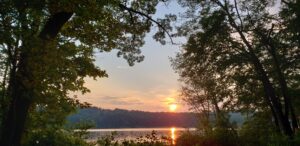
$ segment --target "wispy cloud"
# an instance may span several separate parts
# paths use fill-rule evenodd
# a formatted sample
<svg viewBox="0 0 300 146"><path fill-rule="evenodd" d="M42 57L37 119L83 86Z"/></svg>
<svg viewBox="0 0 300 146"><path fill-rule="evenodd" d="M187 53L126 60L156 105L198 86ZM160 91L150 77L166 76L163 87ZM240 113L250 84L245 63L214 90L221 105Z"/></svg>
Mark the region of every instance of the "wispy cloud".
<svg viewBox="0 0 300 146"><path fill-rule="evenodd" d="M110 83L108 78L99 82L89 82L89 88L92 92L78 97L83 101L88 102L95 106L112 109L119 108L134 110L157 111L167 111L170 104L178 104L178 111L187 111L187 107L183 107L183 105L180 100L180 94L178 90L174 87L161 84L150 88L145 89L141 88L142 89L136 89L130 86L131 82L127 82L127 85L119 85L116 79L114 84Z"/></svg>
<svg viewBox="0 0 300 146"><path fill-rule="evenodd" d="M126 66L117 66L117 69L128 69L130 67Z"/></svg>
<svg viewBox="0 0 300 146"><path fill-rule="evenodd" d="M99 100L101 100L102 104L103 103L114 105L139 105L144 103L142 102L138 99L133 98L129 97L124 97L108 96L103 96L105 97L100 97Z"/></svg>

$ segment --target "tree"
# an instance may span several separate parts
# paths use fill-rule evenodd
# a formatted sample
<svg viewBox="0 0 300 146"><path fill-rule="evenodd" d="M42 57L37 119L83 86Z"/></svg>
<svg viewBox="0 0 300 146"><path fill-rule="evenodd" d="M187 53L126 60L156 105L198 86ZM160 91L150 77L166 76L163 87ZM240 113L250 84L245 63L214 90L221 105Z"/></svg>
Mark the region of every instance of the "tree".
<svg viewBox="0 0 300 146"><path fill-rule="evenodd" d="M275 1L258 1L256 0L246 1L213 0L209 1L179 0L180 4L189 7L186 16L189 20L182 25L178 30L178 35L188 36L188 42L183 46L184 50L177 55L177 68L181 77L186 77L190 80L200 80L199 82L218 77L224 78L230 81L228 85L224 84L225 88L233 90L232 95L240 106L244 107L257 108L256 110L268 110L273 114L274 122L282 132L282 133L292 138L295 131L299 126L292 101L296 98L291 96L291 92L298 88L299 82L295 77L299 72L299 62L297 58L299 55L299 48L298 44L292 42L291 36L295 36L295 33L285 33L289 27L284 21L291 22L281 15L281 11L275 12L271 12L270 8L274 7ZM292 8L281 2L282 7L286 8L291 11ZM202 74L207 70L211 71L207 74ZM289 119L293 120L291 127ZM190 75L191 73L196 75Z"/></svg>
<svg viewBox="0 0 300 146"><path fill-rule="evenodd" d="M155 14L155 7L159 0L147 1L126 1L117 0L107 1L85 0L65 1L15 0L5 0L0 3L0 37L1 61L7 66L2 70L2 83L1 110L2 114L1 139L0 145L13 146L18 146L20 144L28 115L30 111L38 110L47 106L52 106L63 101L67 104L74 102L74 99L68 97L68 92L75 91L88 92L88 89L84 87L84 77L90 76L94 78L107 76L105 72L94 65L93 52L97 50L101 52L115 49L119 50L118 55L126 59L130 65L143 60L143 56L138 48L144 44L143 39L145 35L149 30L152 22L159 24L160 30L159 37L163 38L165 34L160 31L166 31L163 25L151 18L151 14Z"/></svg>
<svg viewBox="0 0 300 146"><path fill-rule="evenodd" d="M183 57L178 55L175 59L172 60L172 64L174 68L180 75L180 81L184 83L181 89L181 95L184 101L190 106L191 110L195 111L201 115L199 119L204 126L203 128L211 129L216 123L225 119L231 107L234 103L232 99L232 95L228 85L231 85L229 80L220 74L216 74L214 70L217 69L212 66L207 66L204 62L200 68L200 64L197 68L192 69L190 68L194 66L192 62L196 60L190 56ZM213 120L215 122L210 127L210 124ZM196 61L199 63L202 61L198 60Z"/></svg>

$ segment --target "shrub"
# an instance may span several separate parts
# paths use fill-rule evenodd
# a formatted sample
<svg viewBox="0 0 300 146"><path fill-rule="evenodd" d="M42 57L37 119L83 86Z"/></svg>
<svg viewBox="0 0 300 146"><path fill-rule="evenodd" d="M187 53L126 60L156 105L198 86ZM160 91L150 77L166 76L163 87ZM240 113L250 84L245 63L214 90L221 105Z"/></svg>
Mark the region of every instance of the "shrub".
<svg viewBox="0 0 300 146"><path fill-rule="evenodd" d="M90 144L85 141L81 138L73 135L69 132L64 130L35 130L37 131L33 131L25 140L23 145L26 146L91 146Z"/></svg>

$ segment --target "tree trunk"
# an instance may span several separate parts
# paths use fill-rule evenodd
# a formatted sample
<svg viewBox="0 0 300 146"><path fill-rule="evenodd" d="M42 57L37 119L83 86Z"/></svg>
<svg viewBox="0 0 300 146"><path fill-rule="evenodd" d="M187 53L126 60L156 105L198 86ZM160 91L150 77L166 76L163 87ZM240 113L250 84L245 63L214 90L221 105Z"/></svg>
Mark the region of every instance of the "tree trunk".
<svg viewBox="0 0 300 146"><path fill-rule="evenodd" d="M272 107L271 108L273 107L276 117L279 123L284 134L292 138L293 137L293 133L288 117L284 115L282 110L282 106L278 97L276 96L275 91L275 90L270 82L266 72L258 59L254 54L255 53L251 52L250 53L252 57L253 65L254 65L257 72L260 77L261 82L263 83L264 89L265 92L270 99Z"/></svg>
<svg viewBox="0 0 300 146"><path fill-rule="evenodd" d="M289 120L289 112L291 113L291 117L293 129L294 130L298 129L298 122L295 114L294 111L293 105L292 105L290 96L288 92L288 90L287 83L283 74L281 70L277 56L275 50L274 50L275 48L271 46L271 49L270 47L269 51L273 58L276 72L278 76L279 82L281 89L282 94L284 99L285 107L285 115Z"/></svg>
<svg viewBox="0 0 300 146"><path fill-rule="evenodd" d="M2 133L3 134L2 137L1 145L6 146L20 146L21 144L21 140L24 129L25 123L28 115L28 111L30 106L31 101L27 98L22 97L23 92L18 92L15 96L19 97L17 98L12 102L14 103L12 107L11 105L8 114L8 116L4 124L5 124L5 126Z"/></svg>
<svg viewBox="0 0 300 146"><path fill-rule="evenodd" d="M2 84L1 87L2 94L0 98L0 111L1 109L0 118L1 118L0 121L0 137L2 137L1 129L4 128L4 124L3 123L5 119L4 117L6 117L6 113L7 99L6 90L7 92L7 74L9 70L9 64L7 63L5 63L5 67Z"/></svg>
<svg viewBox="0 0 300 146"><path fill-rule="evenodd" d="M1 136L6 134L5 131L7 131L3 128L7 127L6 124L7 123L6 121L8 117L9 113L8 114L9 108L12 106L10 106L12 102L11 93L13 92L10 92L12 87L13 85L14 87L15 81L16 80L14 80L16 76L16 61L12 60L10 56L9 58L9 61L11 61L11 69L9 70L8 81L8 87L7 87L5 95L2 96L7 96L7 100L6 98L5 103L2 103L3 105L5 104L6 107L3 107L2 110L3 114L1 126L1 132L0 130L1 134L0 141L1 142L3 138L3 137ZM11 56L12 54L9 55Z"/></svg>
<svg viewBox="0 0 300 146"><path fill-rule="evenodd" d="M293 106L291 102L291 98L289 93L288 91L287 82L285 77L280 66L280 62L276 53L276 47L275 47L271 37L269 37L266 35L262 33L263 32L259 30L255 32L260 35L263 43L267 45L267 49L271 56L272 56L275 68L276 73L278 77L280 88L284 99L285 111L285 117L286 115L289 120L289 116L291 113L292 126L294 131L299 128L298 122L295 113Z"/></svg>
<svg viewBox="0 0 300 146"><path fill-rule="evenodd" d="M34 99L33 90L34 85L32 82L34 79L32 75L32 71L27 67L31 65L28 62L30 51L23 49L25 51L21 54L17 72L10 78L10 88L9 86L8 96L12 98L9 108L6 120L4 122L4 126L2 134L3 134L2 138L1 145L8 146L19 146L21 141L23 131L24 131L25 122L27 118L29 108L32 102L33 97Z"/></svg>
<svg viewBox="0 0 300 146"><path fill-rule="evenodd" d="M3 113L1 113L2 115L5 111L6 107L5 108L6 104L5 105L6 101L6 98L5 100L6 96L7 86L7 81L6 83L7 79L7 75L9 70L9 65L6 61L5 64L5 68L2 81L1 88L2 94L0 98L1 98L0 101L1 102L0 105L1 108L0 109L1 109Z"/></svg>
<svg viewBox="0 0 300 146"><path fill-rule="evenodd" d="M273 107L269 97L266 95L264 97L267 103L270 108L272 115L272 116L274 119L274 123L276 127L276 131L280 132L280 127L277 117L276 119L277 115L276 117L276 111L275 113L274 107Z"/></svg>
<svg viewBox="0 0 300 146"><path fill-rule="evenodd" d="M237 32L240 36L242 41L248 49L248 51L246 50L241 50L249 54L250 59L255 68L257 74L260 78L261 82L263 83L264 91L271 102L271 108L273 107L276 117L273 117L278 119L279 125L281 126L283 133L291 138L292 138L294 133L293 133L288 117L283 114L282 107L280 100L276 95L275 90L269 79L265 70L259 59L256 55L252 46L246 38L242 30L236 23L233 17L232 18L232 14L229 10L228 5L224 5L219 1L213 1L218 5L225 11L228 18L229 23Z"/></svg>
<svg viewBox="0 0 300 146"><path fill-rule="evenodd" d="M275 90L272 85L263 66L260 61L255 54L251 45L247 40L243 33L241 32L235 24L235 23L230 24L237 30L242 40L245 44L249 51L248 53L250 56L251 61L255 68L257 75L259 76L264 88L264 91L266 95L266 97L268 97L271 103L270 106L271 109L275 109L274 110L276 116L273 118L277 118L277 120L284 134L290 137L293 137L293 133L294 134L290 125L288 117L283 114L282 107L280 100L276 95Z"/></svg>
<svg viewBox="0 0 300 146"><path fill-rule="evenodd" d="M276 95L275 90L272 85L263 66L260 61L255 54L253 50L252 46L247 40L244 34L243 33L235 23L235 22L226 8L223 9L228 13L228 16L230 23L231 26L236 29L236 30L240 36L244 44L245 44L249 51L246 52L251 56L249 56L251 61L255 68L257 74L260 78L261 82L263 83L264 91L269 99L271 103L270 106L271 110L273 107L276 117L273 118L277 118L279 124L284 134L290 137L293 137L293 132L291 127L289 121L288 117L284 116L282 109L282 104L281 106L280 100ZM218 4L221 5L222 7L222 4Z"/></svg>
<svg viewBox="0 0 300 146"><path fill-rule="evenodd" d="M23 46L20 53L20 60L17 66L17 71L15 75L10 76L10 83L8 91L9 98L11 98L8 114L3 124L2 136L0 143L1 146L20 146L24 130L25 130L25 124L29 113L29 109L31 105L34 101L35 95L34 97L35 81L35 77L33 76L34 68L30 68L31 64L28 61L30 57L34 57L31 53L32 47L43 49L43 45L47 45L47 42L55 38L64 24L70 19L73 14L72 12L60 12L51 16L46 23L43 29L39 35L40 41L43 42L41 46ZM25 42L30 43L30 37L29 40L22 40L25 45Z"/></svg>

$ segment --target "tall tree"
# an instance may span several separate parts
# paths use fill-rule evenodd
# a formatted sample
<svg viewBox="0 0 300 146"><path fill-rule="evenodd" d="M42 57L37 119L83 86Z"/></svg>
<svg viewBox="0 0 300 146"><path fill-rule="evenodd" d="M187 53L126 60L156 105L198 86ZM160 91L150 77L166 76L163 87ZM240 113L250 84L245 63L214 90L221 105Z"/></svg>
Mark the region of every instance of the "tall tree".
<svg viewBox="0 0 300 146"><path fill-rule="evenodd" d="M5 0L0 2L0 47L3 54L1 57L7 62L8 69L4 69L4 73L2 83L2 90L4 94L0 98L8 104L0 106L3 108L2 114L1 139L0 145L11 146L16 146L20 145L27 117L30 110L35 110L36 105L42 105L47 106L47 102L53 103L65 100L73 100L68 97L69 91L75 91L88 92L88 89L84 87L84 77L90 76L94 78L107 76L105 72L96 67L93 62L94 60L93 52L97 50L101 52L115 49L119 50L118 55L126 59L130 65L143 60L139 47L144 44L143 38L149 30L153 21L160 26L160 31L166 31L159 22L151 18L151 14L155 14L155 7L160 0L147 1L107 0L100 1L98 0L87 0L83 1L79 0L71 1L67 0L55 1L25 0ZM160 37L164 37L164 33L160 33Z"/></svg>
<svg viewBox="0 0 300 146"><path fill-rule="evenodd" d="M242 0L238 1L222 0L201 1L191 0L178 0L181 5L189 7L186 15L189 20L178 29L180 35L187 36L189 39L182 52L177 55L180 56L179 63L187 63L181 65L179 69L182 77L184 72L194 72L200 76L200 78L213 78L217 74L223 74L226 78L230 78L234 81L228 87L234 91L233 95L239 103L245 103L245 95L252 96L254 100L250 100L251 106L267 106L272 113L275 122L283 133L289 137L293 137L295 130L299 127L298 123L292 102L291 93L291 88L293 84L299 85L299 82L292 78L299 70L299 62L295 62L299 53L299 49L298 44L292 43L290 37L292 33L285 33L288 24L284 22L285 18L280 15L280 9L286 5L281 3L281 7L277 8L278 11L272 11L271 8L276 10L275 1ZM206 71L205 68L218 68L204 77L201 77L201 71ZM258 90L252 89L255 84ZM288 120L292 118L292 126ZM196 76L191 76L193 81ZM249 94L249 91L255 91Z"/></svg>

